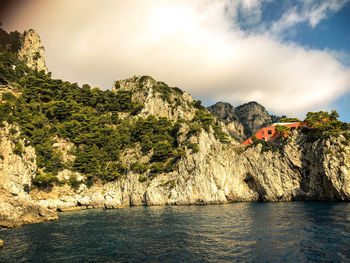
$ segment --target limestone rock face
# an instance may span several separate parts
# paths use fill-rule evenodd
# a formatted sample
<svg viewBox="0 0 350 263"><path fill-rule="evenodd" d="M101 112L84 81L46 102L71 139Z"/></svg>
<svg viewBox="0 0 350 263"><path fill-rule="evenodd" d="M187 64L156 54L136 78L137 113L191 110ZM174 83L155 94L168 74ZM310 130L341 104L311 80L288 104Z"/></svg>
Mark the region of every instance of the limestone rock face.
<svg viewBox="0 0 350 263"><path fill-rule="evenodd" d="M192 119L195 114L195 109L193 106L194 100L188 93L184 92L177 88L168 87L165 83L156 81L150 77L146 76L135 76L125 80L116 81L112 89L114 92L123 91L132 91L132 98L133 102L142 103L144 107L141 112L140 116L145 117L152 115L159 117L165 117L175 122L178 118L183 118L188 120Z"/></svg>
<svg viewBox="0 0 350 263"><path fill-rule="evenodd" d="M186 152L186 156L179 161L176 171L171 173L158 175L154 179L143 182L138 181L140 175L130 172L122 179L102 185L95 185L89 188L82 184L78 189L74 190L66 186L56 187L49 193L34 191L30 194L44 205L52 209L59 209L77 206L91 207L116 208L132 205L157 205L214 204L235 201L281 201L304 200L350 200L350 147L342 145L343 137L309 143L305 141L305 136L294 132L286 144L277 152L270 151L261 153L261 144L254 148L245 149L241 146L224 145L217 141L212 133L203 131L200 135L191 139L197 140L200 147L200 152L193 154Z"/></svg>
<svg viewBox="0 0 350 263"><path fill-rule="evenodd" d="M30 30L24 32L23 36L21 49L18 52L18 58L24 61L28 67L33 68L31 69L36 69L39 71L43 70L46 74L48 71L45 63L44 52L44 48L42 44L39 36L34 30L30 29Z"/></svg>
<svg viewBox="0 0 350 263"><path fill-rule="evenodd" d="M269 114L263 106L256 102L250 102L242 105L235 108L228 103L219 102L207 108L212 114L222 120L226 125L228 130L232 136L234 138L242 142L246 139L254 134L262 128L270 125L275 122L279 121L280 117Z"/></svg>
<svg viewBox="0 0 350 263"><path fill-rule="evenodd" d="M243 126L244 126L244 130L246 137L249 137L258 131L262 128L268 126L272 124L272 120L270 116L264 107L256 102L250 102L237 107L236 106L235 112Z"/></svg>
<svg viewBox="0 0 350 263"><path fill-rule="evenodd" d="M223 102L219 102L207 108L214 116L216 116L226 122L229 123L233 121L239 121L239 120L235 112L235 109L231 104Z"/></svg>
<svg viewBox="0 0 350 263"><path fill-rule="evenodd" d="M213 115L217 117L225 123L228 131L232 137L239 141L244 141L245 137L246 137L244 133L244 127L243 125L236 114L235 109L231 104L223 102L219 102L207 108L209 112Z"/></svg>
<svg viewBox="0 0 350 263"><path fill-rule="evenodd" d="M31 200L29 194L31 188L32 180L36 172L36 157L34 148L27 146L25 141L19 139L19 132L17 127L6 124L0 130L0 226L9 227L19 226L23 224L43 221L57 218L57 214ZM18 153L14 153L15 144L14 140L23 150Z"/></svg>

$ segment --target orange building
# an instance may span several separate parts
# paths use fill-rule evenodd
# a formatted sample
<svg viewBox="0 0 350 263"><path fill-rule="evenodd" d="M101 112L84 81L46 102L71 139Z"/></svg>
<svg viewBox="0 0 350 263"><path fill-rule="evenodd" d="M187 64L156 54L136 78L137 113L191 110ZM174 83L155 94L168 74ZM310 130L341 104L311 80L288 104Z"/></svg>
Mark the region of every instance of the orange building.
<svg viewBox="0 0 350 263"><path fill-rule="evenodd" d="M286 133L282 133L276 132L275 126L278 125L290 127L292 131L296 129L300 126L305 126L305 122L291 122L289 123L274 123L272 126L263 128L260 130L255 134L256 138L261 140L268 141L272 141L272 140L281 136L287 137L289 135ZM245 141L241 144L244 145L248 145L253 144L252 136Z"/></svg>

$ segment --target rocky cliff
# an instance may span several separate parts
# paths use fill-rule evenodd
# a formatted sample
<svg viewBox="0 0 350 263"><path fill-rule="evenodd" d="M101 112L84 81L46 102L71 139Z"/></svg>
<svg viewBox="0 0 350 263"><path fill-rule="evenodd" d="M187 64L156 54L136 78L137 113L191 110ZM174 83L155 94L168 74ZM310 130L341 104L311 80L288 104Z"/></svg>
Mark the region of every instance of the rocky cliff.
<svg viewBox="0 0 350 263"><path fill-rule="evenodd" d="M194 138L200 145L200 151L194 155L188 152L178 164L174 173L161 174L151 180L141 182L137 173L129 172L126 177L115 182L95 185L89 188L82 183L78 189L74 190L67 186L56 187L50 192L32 191L33 199L41 200L40 203L52 209L63 209L76 206L85 207L92 207L115 208L133 205L158 205L213 204L237 201L281 201L304 200L350 200L350 148L343 136L310 143L306 142L306 137L296 131L278 152L267 151L261 154L261 145L247 149L240 146L224 145L217 141L211 132L202 131L199 136Z"/></svg>
<svg viewBox="0 0 350 263"><path fill-rule="evenodd" d="M37 171L35 151L33 147L27 145L27 142L19 138L20 134L18 127L5 123L3 127L0 128L0 227L10 227L19 226L26 223L33 223L48 220L57 219L57 214L50 210L31 200L29 193L32 185L32 180L35 176Z"/></svg>
<svg viewBox="0 0 350 263"><path fill-rule="evenodd" d="M247 136L245 135L244 131L244 127L240 120L239 119L235 111L235 109L231 104L223 102L219 102L207 108L211 114L212 114L217 117L222 121L224 122L231 136L237 140L238 141L244 141Z"/></svg>
<svg viewBox="0 0 350 263"><path fill-rule="evenodd" d="M279 121L279 117L269 114L263 106L256 102L250 102L242 105L235 108L228 103L219 102L207 108L211 113L219 118L224 121L228 128L232 136L240 141L243 141L247 138L254 134L262 128L270 125L275 122Z"/></svg>

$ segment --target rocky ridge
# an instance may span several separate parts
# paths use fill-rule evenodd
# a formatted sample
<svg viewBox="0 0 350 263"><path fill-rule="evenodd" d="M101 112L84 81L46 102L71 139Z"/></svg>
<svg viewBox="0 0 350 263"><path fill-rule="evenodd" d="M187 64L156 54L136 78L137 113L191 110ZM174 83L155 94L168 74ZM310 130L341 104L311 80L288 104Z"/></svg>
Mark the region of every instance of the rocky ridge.
<svg viewBox="0 0 350 263"><path fill-rule="evenodd" d="M227 129L232 137L236 139L238 141L245 141L243 140L247 137L246 136L244 132L244 127L237 115L235 111L235 109L231 104L224 102L217 102L217 103L207 108L210 113L218 118L225 123Z"/></svg>
<svg viewBox="0 0 350 263"><path fill-rule="evenodd" d="M189 94L177 88L168 87L165 83L156 81L152 78L148 76L135 76L128 79L116 81L112 88L112 92L125 91L132 91L132 101L143 104L143 108L138 117L145 117L152 115L159 117L165 117L174 122L181 118L188 120L192 119L195 114L195 109L193 105L195 101Z"/></svg>
<svg viewBox="0 0 350 263"><path fill-rule="evenodd" d="M254 134L262 128L269 126L273 123L278 121L279 117L269 114L263 106L256 102L252 102L246 103L235 108L230 103L219 102L207 108L213 115L221 119L226 125L232 136L241 142Z"/></svg>

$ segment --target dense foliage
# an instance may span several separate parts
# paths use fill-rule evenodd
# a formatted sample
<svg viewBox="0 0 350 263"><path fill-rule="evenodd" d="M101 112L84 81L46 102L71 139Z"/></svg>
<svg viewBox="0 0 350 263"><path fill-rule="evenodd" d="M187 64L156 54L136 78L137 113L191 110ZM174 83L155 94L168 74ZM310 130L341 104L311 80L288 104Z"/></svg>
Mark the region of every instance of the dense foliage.
<svg viewBox="0 0 350 263"><path fill-rule="evenodd" d="M303 133L307 135L308 141L315 141L319 139L323 139L328 138L331 136L338 136L342 133L348 131L350 127L348 123L345 123L338 120L339 116L338 112L332 109L331 114L325 111L315 112L311 112L307 113L305 121L307 125L302 129Z"/></svg>
<svg viewBox="0 0 350 263"><path fill-rule="evenodd" d="M215 121L213 116L205 109L204 109L197 105L198 109L195 113L195 115L191 122L195 124L190 125L190 133L195 133L199 132L201 128L204 128L208 133L210 130L210 125L213 129L215 138L219 140L223 143L228 143L229 141L227 134L223 132L221 126Z"/></svg>
<svg viewBox="0 0 350 263"><path fill-rule="evenodd" d="M301 122L301 120L297 118L293 118L283 117L278 121L282 123L295 122Z"/></svg>
<svg viewBox="0 0 350 263"><path fill-rule="evenodd" d="M276 125L275 127L275 131L280 134L285 134L289 132L290 130L291 132L291 128L287 126L283 125Z"/></svg>
<svg viewBox="0 0 350 263"><path fill-rule="evenodd" d="M17 31L12 32L8 33L0 27L0 49L10 51L14 53L16 53L21 47L21 34ZM0 25L1 27L1 22Z"/></svg>

